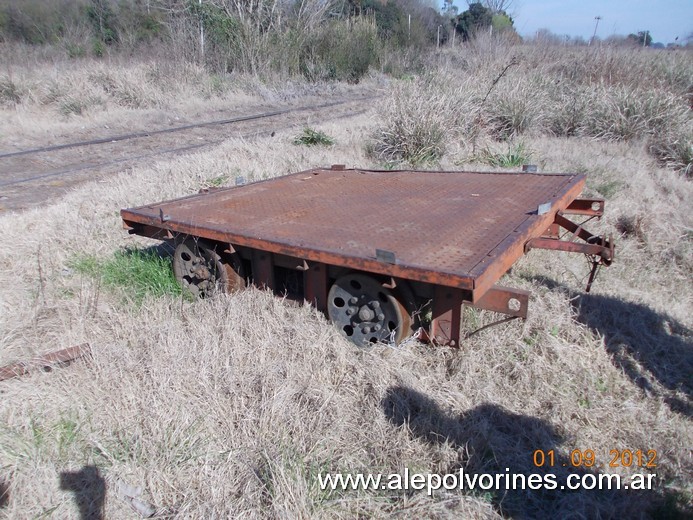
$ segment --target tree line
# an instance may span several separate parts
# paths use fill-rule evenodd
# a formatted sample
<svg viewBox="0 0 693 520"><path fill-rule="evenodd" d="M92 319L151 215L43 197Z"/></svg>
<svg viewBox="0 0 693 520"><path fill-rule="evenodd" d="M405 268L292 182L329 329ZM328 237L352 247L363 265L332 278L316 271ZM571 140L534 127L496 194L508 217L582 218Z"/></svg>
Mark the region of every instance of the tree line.
<svg viewBox="0 0 693 520"><path fill-rule="evenodd" d="M453 9L451 0L447 0L441 12L427 0L51 0L0 0L0 41L63 47L70 57L93 56L99 57L112 52L140 53L153 46L175 58L200 61L216 72L242 71L249 72L276 71L303 75L311 79L337 79L356 81L387 52L410 55L444 44L456 36L465 41L482 30L501 31L512 29L513 21L503 10L509 0L486 0L485 4L473 3L460 15Z"/></svg>

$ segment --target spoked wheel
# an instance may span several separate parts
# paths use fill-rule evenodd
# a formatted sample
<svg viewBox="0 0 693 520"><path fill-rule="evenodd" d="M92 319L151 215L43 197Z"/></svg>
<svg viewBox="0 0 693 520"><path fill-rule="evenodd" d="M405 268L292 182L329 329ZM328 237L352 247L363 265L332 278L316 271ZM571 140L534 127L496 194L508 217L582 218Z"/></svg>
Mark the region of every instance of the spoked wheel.
<svg viewBox="0 0 693 520"><path fill-rule="evenodd" d="M329 317L349 340L359 346L366 346L379 342L390 342L399 343L411 334L411 314L402 301L375 279L366 275L354 273L343 276L336 280L329 291L327 308Z"/></svg>
<svg viewBox="0 0 693 520"><path fill-rule="evenodd" d="M246 284L240 257L235 253L231 255L220 253L221 246L205 240L193 237L188 237L177 245L173 259L173 268L176 278L184 289L199 297L205 297L210 295L218 288L225 292L232 292L244 288Z"/></svg>

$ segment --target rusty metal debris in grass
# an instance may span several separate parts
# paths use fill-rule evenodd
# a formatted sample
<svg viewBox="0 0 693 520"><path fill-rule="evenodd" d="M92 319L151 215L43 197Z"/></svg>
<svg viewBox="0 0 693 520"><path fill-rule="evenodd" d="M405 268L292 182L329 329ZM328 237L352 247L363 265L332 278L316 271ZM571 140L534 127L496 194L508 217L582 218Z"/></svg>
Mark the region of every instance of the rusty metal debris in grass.
<svg viewBox="0 0 693 520"><path fill-rule="evenodd" d="M45 372L50 371L56 367L66 366L78 359L87 357L91 355L91 349L90 345L85 343L36 357L30 360L13 363L0 368L0 381L6 380L22 376L34 371L40 370Z"/></svg>

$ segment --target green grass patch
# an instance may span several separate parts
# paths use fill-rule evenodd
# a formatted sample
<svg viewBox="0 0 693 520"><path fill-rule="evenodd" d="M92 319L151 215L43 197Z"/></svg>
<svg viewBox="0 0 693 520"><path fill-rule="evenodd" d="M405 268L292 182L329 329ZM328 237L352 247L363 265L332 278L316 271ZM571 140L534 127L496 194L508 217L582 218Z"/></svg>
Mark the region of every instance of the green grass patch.
<svg viewBox="0 0 693 520"><path fill-rule="evenodd" d="M516 167L531 163L530 162L533 154L531 150L524 145L525 144L521 142L516 144L509 144L507 151L501 152L494 152L488 149L483 152L483 160L493 167Z"/></svg>
<svg viewBox="0 0 693 520"><path fill-rule="evenodd" d="M139 303L147 296L160 297L166 295L182 295L181 288L173 274L170 257L163 257L152 251L133 249L127 249L115 252L111 258L101 259L91 256L81 258L72 263L71 267L80 273L97 279L106 286L121 288L129 300Z"/></svg>
<svg viewBox="0 0 693 520"><path fill-rule="evenodd" d="M223 174L218 176L207 179L204 183L203 187L220 187L224 186L228 183L229 179L228 175Z"/></svg>
<svg viewBox="0 0 693 520"><path fill-rule="evenodd" d="M76 99L67 99L60 104L59 109L60 113L66 116L73 115L82 115L87 107L86 103L84 101Z"/></svg>
<svg viewBox="0 0 693 520"><path fill-rule="evenodd" d="M330 146L336 143L334 139L323 132L306 127L299 135L294 138L293 144L297 145L316 146Z"/></svg>

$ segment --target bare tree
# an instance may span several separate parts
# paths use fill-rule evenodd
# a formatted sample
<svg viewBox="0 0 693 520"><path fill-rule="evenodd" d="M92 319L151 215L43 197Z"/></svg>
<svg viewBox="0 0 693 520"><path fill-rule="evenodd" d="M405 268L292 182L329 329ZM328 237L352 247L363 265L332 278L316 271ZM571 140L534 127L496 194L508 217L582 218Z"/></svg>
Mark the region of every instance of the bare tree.
<svg viewBox="0 0 693 520"><path fill-rule="evenodd" d="M510 9L514 6L516 0L483 0L482 4L493 12L496 13L503 11L508 13Z"/></svg>

